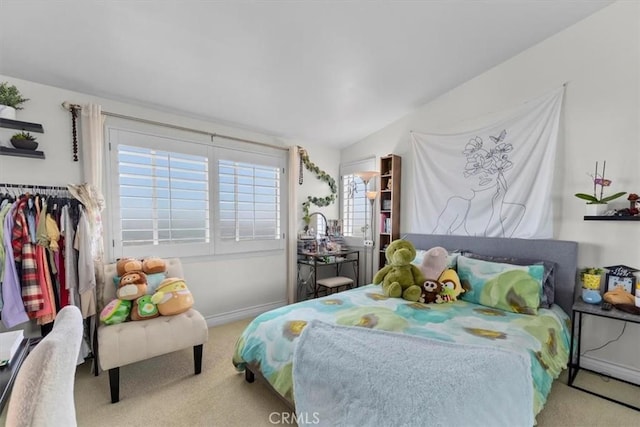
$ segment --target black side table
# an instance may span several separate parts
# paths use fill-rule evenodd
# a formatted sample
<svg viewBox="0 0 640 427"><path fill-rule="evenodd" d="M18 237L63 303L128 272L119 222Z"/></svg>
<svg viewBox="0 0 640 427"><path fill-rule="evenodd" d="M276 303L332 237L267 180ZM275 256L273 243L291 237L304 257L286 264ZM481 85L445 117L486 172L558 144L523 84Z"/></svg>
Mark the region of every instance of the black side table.
<svg viewBox="0 0 640 427"><path fill-rule="evenodd" d="M600 304L589 304L580 300L575 302L572 308L573 312L572 319L572 330L570 346L570 352L568 385L572 387L588 393L633 409L640 411L640 408L581 387L574 384L575 379L578 373L581 369L586 371L593 372L601 376L614 379L623 382L640 387L636 384L619 378L589 369L581 368L580 364L581 350L582 315L585 314L627 322L636 323L640 324L640 316L617 310L615 307L610 310L606 311L602 309ZM573 356L574 342L577 342L577 348L576 357Z"/></svg>

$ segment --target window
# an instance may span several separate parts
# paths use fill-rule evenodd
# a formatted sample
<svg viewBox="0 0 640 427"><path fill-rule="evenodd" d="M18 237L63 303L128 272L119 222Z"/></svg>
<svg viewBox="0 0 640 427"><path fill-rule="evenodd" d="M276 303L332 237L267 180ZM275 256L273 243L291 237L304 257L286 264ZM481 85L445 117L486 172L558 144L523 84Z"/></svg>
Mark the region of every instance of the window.
<svg viewBox="0 0 640 427"><path fill-rule="evenodd" d="M363 181L355 175L356 172L368 170L375 170L375 158L349 163L341 166L341 180L340 195L343 226L343 235L349 237L364 237L364 231L367 224L367 215L371 215L369 202L366 196L366 190ZM374 188L374 180L369 183L370 188Z"/></svg>
<svg viewBox="0 0 640 427"><path fill-rule="evenodd" d="M257 250L284 249L283 228L281 205L284 171L282 159L268 155L244 152L218 147L215 151L218 159L217 168L218 231L215 245L227 252Z"/></svg>
<svg viewBox="0 0 640 427"><path fill-rule="evenodd" d="M208 243L210 239L209 217L208 158L203 156L196 156L119 144L117 148L121 230L123 246L155 245L181 243Z"/></svg>
<svg viewBox="0 0 640 427"><path fill-rule="evenodd" d="M155 135L147 131L129 130L107 127L111 161L109 172L110 187L109 204L114 257L133 256L194 256L272 250L284 249L282 206L287 197L284 191L286 151L235 142L230 146L180 137Z"/></svg>

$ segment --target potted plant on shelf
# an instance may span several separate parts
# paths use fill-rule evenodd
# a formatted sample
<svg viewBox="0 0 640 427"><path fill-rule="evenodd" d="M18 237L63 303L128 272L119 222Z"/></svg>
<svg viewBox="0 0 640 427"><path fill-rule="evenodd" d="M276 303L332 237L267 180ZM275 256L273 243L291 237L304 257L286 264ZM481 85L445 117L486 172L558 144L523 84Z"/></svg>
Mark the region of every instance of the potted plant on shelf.
<svg viewBox="0 0 640 427"><path fill-rule="evenodd" d="M38 147L38 143L33 135L27 132L21 132L13 135L10 140L12 144L15 148L27 150L34 150Z"/></svg>
<svg viewBox="0 0 640 427"><path fill-rule="evenodd" d="M612 181L605 178L606 160L603 164L602 174L600 175L598 171L598 162L596 162L595 173L592 177L593 183L593 195L584 193L576 193L575 196L579 198L587 201L586 208L586 216L601 216L607 211L608 203L609 202L626 194L626 192L619 192L604 198L604 187L607 187L611 185ZM600 191L598 196L598 186Z"/></svg>
<svg viewBox="0 0 640 427"><path fill-rule="evenodd" d="M23 98L19 91L15 85L9 85L7 81L0 83L0 118L5 118L15 120L16 110L22 109L21 104L29 100L28 98Z"/></svg>

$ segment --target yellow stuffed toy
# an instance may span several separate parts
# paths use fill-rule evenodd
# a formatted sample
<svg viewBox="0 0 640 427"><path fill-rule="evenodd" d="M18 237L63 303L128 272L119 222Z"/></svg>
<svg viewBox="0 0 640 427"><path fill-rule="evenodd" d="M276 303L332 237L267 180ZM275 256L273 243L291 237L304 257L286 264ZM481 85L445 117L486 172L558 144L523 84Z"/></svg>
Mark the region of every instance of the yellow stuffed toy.
<svg viewBox="0 0 640 427"><path fill-rule="evenodd" d="M161 282L156 291L151 298L151 302L156 304L161 315L165 316L179 314L185 312L191 308L194 302L191 292L188 289L184 280L179 278L167 278Z"/></svg>
<svg viewBox="0 0 640 427"><path fill-rule="evenodd" d="M438 280L442 285L442 290L436 299L436 303L452 302L457 300L457 298L464 290L462 287L459 277L457 273L454 269L447 269L443 271Z"/></svg>
<svg viewBox="0 0 640 427"><path fill-rule="evenodd" d="M416 257L416 251L412 243L403 239L399 239L392 242L387 248L385 254L388 263L373 276L373 284L382 284L383 291L384 295L392 297L401 297L409 301L415 302L419 300L422 292L421 287L425 280L424 276L418 267L410 263Z"/></svg>

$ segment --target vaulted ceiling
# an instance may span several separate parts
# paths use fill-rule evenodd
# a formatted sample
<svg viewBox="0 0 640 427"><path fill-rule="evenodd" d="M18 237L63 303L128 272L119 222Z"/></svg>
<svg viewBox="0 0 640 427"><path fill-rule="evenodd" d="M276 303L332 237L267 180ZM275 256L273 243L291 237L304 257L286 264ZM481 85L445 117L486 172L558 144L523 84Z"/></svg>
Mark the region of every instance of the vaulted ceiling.
<svg viewBox="0 0 640 427"><path fill-rule="evenodd" d="M0 0L0 74L272 134L285 139L342 147L362 139L427 102L610 4L608 0L579 1L575 0L405 1L194 1Z"/></svg>

